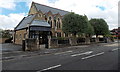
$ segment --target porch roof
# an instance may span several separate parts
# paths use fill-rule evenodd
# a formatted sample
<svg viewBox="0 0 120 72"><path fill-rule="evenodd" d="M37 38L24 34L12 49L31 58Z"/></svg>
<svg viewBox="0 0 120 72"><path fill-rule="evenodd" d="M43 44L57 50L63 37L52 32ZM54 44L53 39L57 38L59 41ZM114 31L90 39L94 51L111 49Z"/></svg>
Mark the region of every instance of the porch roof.
<svg viewBox="0 0 120 72"><path fill-rule="evenodd" d="M21 22L15 27L15 30L20 30L21 29L28 28L30 26L36 26L41 27L39 26L44 27L51 27L50 24L49 25L46 21L42 20L34 20L34 17L37 15L30 15L28 16L23 18Z"/></svg>
<svg viewBox="0 0 120 72"><path fill-rule="evenodd" d="M33 20L30 26L41 26L46 27L50 27L50 23L49 25L46 21L40 20Z"/></svg>

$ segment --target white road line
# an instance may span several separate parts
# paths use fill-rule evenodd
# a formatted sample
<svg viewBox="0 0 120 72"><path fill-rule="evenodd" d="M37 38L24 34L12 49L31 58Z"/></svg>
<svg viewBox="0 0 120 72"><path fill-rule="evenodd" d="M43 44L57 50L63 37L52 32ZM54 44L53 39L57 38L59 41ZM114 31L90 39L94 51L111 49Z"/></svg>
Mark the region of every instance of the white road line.
<svg viewBox="0 0 120 72"><path fill-rule="evenodd" d="M44 71L56 68L61 66L61 64L55 66L54 66L41 70L36 72L38 72Z"/></svg>
<svg viewBox="0 0 120 72"><path fill-rule="evenodd" d="M116 49L112 49L112 51L118 50L118 48L114 48Z"/></svg>
<svg viewBox="0 0 120 72"><path fill-rule="evenodd" d="M97 56L104 54L104 52L103 52L93 55L81 58L83 59L87 59L92 57Z"/></svg>
<svg viewBox="0 0 120 72"><path fill-rule="evenodd" d="M93 51L89 51L87 52L86 52L78 54L71 55L72 57L77 56L83 55L86 54L87 55L93 53Z"/></svg>
<svg viewBox="0 0 120 72"><path fill-rule="evenodd" d="M74 51L66 51L65 52L55 53L54 55L62 54L65 53L69 53Z"/></svg>

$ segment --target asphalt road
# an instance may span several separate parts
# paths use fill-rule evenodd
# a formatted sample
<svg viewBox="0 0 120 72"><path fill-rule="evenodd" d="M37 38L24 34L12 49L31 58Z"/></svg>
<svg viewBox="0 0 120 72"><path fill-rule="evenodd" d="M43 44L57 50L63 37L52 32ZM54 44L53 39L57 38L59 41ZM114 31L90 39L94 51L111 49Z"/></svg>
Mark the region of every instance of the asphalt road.
<svg viewBox="0 0 120 72"><path fill-rule="evenodd" d="M58 70L118 70L118 66L119 64L118 59L119 61L118 56L119 51L118 44L119 43L112 43L110 44L93 45L90 45L87 49L85 46L85 48L81 50L80 48L79 50L79 46L75 46L73 47L78 47L78 49L65 51L66 52L61 52L52 54L44 55L38 55L30 57L25 57L14 59L9 60L1 62L3 63L2 65L3 70L35 70L34 72L48 71L49 72L49 70L57 71L56 70L59 72Z"/></svg>

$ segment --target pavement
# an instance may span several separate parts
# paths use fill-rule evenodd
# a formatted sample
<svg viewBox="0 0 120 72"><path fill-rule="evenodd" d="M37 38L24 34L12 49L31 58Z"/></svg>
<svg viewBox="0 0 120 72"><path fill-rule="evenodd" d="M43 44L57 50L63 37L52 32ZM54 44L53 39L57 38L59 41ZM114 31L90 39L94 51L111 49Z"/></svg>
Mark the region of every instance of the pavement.
<svg viewBox="0 0 120 72"><path fill-rule="evenodd" d="M4 44L0 44L1 48L0 46L0 51L5 52L18 51L22 51L22 46L20 45L15 44L11 43L2 43Z"/></svg>

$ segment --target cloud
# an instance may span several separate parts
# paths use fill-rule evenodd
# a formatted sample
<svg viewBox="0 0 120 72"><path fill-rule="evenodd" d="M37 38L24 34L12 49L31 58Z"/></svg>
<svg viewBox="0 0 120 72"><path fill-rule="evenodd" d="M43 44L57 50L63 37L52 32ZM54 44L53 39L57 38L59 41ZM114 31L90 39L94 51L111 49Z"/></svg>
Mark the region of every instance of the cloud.
<svg viewBox="0 0 120 72"><path fill-rule="evenodd" d="M93 1L89 0L57 0L53 3L49 2L49 0L30 0L41 4L43 4L57 8L65 10L74 12L78 14L82 15L86 14L87 15L89 19L94 18L101 18L105 19L109 26L109 29L117 28L118 26L118 1L120 0L91 0ZM102 8L102 9L99 8L103 7ZM95 6L100 6L98 7Z"/></svg>
<svg viewBox="0 0 120 72"><path fill-rule="evenodd" d="M0 8L13 9L15 8L16 4L15 5L14 0L0 0Z"/></svg>
<svg viewBox="0 0 120 72"><path fill-rule="evenodd" d="M0 20L1 24L0 22L0 28L3 29L12 29L13 30L15 26L16 28L16 26L23 18L26 14L25 13L13 14L12 13L7 16L5 15L0 15Z"/></svg>
<svg viewBox="0 0 120 72"><path fill-rule="evenodd" d="M0 0L0 7L3 8L10 9L14 9L16 5L15 2L26 2L28 7L30 8L32 1L42 4L57 8L62 9L67 11L71 11L76 13L82 15L86 14L87 15L89 19L94 18L101 18L105 19L109 26L109 29L117 28L118 26L118 1L120 0L52 0L52 2L49 1L51 0ZM0 27L3 28L1 27L6 28L12 28L12 30L14 26L15 27L21 20L25 15L24 13L18 14L14 14L12 13L7 16L3 15L0 15L0 20L2 21L3 19L3 23L1 24L0 25L4 25ZM99 7L102 7L104 8L104 10L100 9ZM95 6L100 6L98 7L97 7ZM0 12L1 14L1 9ZM10 25L11 24L13 25Z"/></svg>

